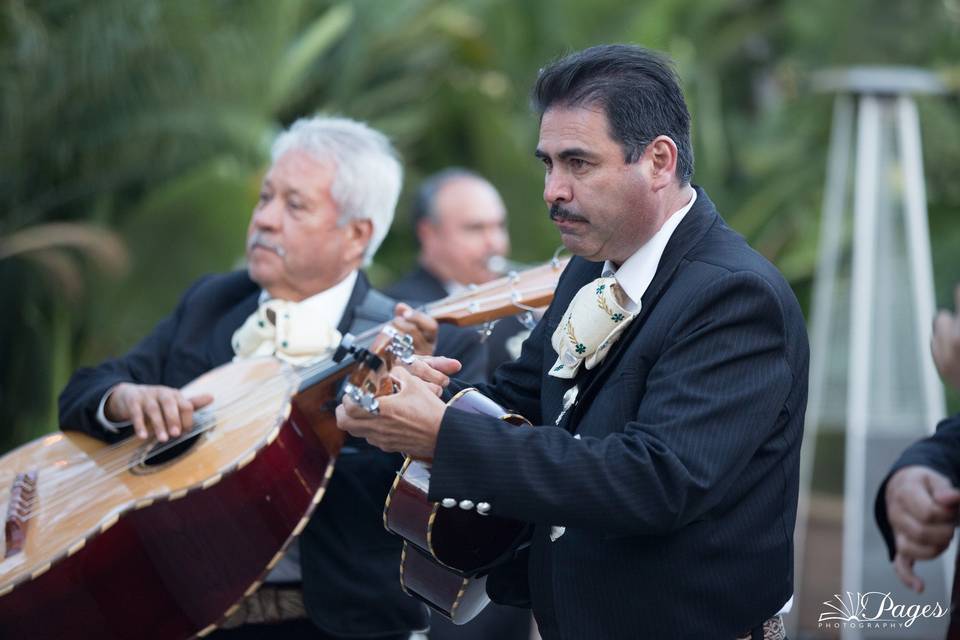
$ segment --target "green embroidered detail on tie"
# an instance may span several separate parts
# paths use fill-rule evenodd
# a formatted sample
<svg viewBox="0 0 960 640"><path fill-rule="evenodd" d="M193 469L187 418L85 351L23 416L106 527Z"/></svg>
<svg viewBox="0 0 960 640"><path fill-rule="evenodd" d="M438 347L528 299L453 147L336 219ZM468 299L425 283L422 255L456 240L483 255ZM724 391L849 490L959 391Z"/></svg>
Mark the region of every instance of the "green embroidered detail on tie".
<svg viewBox="0 0 960 640"><path fill-rule="evenodd" d="M571 344L576 345L580 343L574 332L572 325L568 320L566 327L566 331Z"/></svg>
<svg viewBox="0 0 960 640"><path fill-rule="evenodd" d="M582 366L589 370L601 362L612 345L634 317L634 313L628 310L629 301L612 276L598 278L583 285L570 302L551 338L551 345L557 354L557 360L548 371L549 376L573 380Z"/></svg>

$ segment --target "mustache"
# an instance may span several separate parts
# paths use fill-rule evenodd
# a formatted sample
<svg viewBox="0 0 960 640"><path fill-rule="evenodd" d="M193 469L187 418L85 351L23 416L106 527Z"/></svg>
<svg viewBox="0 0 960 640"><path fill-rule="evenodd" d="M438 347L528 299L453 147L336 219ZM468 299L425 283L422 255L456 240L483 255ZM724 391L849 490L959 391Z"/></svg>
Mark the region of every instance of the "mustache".
<svg viewBox="0 0 960 640"><path fill-rule="evenodd" d="M265 234L260 231L256 231L249 239L247 243L247 251L251 250L256 247L261 247L273 252L282 258L286 255L286 252L281 245L270 240Z"/></svg>
<svg viewBox="0 0 960 640"><path fill-rule="evenodd" d="M549 216L552 221L561 221L588 222L588 220L584 217L574 213L568 209L561 207L559 204L555 203L550 206L549 212Z"/></svg>

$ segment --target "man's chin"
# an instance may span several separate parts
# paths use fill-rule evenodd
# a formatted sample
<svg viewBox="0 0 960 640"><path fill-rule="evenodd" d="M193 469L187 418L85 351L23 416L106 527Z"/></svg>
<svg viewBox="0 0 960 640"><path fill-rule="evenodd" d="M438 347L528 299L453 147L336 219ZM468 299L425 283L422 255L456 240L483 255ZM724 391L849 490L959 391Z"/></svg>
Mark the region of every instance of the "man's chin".
<svg viewBox="0 0 960 640"><path fill-rule="evenodd" d="M590 261L598 262L606 259L597 255L598 251L596 247L590 246L584 242L582 237L567 233L561 233L561 240L565 248L572 254Z"/></svg>
<svg viewBox="0 0 960 640"><path fill-rule="evenodd" d="M265 289L277 279L275 271L258 260L249 260L247 266L247 271L250 279Z"/></svg>

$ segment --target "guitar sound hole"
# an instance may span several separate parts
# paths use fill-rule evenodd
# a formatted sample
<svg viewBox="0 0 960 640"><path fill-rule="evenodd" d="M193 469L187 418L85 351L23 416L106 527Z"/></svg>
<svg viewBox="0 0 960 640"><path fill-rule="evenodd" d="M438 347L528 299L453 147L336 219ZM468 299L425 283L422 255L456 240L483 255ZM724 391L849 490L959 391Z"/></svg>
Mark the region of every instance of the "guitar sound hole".
<svg viewBox="0 0 960 640"><path fill-rule="evenodd" d="M203 436L204 431L195 431L164 443L157 443L143 453L137 466L134 470L143 473L149 473L175 460L193 449Z"/></svg>

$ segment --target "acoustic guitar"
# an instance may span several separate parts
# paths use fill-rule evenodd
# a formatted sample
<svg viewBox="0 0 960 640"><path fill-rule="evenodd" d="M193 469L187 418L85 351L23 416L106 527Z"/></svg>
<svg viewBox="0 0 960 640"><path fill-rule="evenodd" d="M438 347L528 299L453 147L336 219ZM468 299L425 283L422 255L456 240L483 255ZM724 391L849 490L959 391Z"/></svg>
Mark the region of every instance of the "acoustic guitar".
<svg viewBox="0 0 960 640"><path fill-rule="evenodd" d="M526 537L529 527L527 523L490 514L483 504L445 505L429 501L430 462L407 457L389 493L384 510L385 528L405 539L401 561L401 584L406 592L424 602L456 624L464 624L476 616L489 602L485 589L486 573L490 568L508 557ZM505 409L475 389L463 390L448 402L448 406L469 412L495 417L518 426L532 426L526 419Z"/></svg>
<svg viewBox="0 0 960 640"><path fill-rule="evenodd" d="M461 504L445 506L428 500L431 461L407 457L386 499L383 518L386 529L404 539L400 573L402 589L458 625L468 623L490 602L485 591L486 572L514 552L525 537L529 527L527 523L490 514L488 505ZM472 387L459 393L448 402L448 406L469 412L490 416L518 426L532 426L526 419L505 409ZM391 384L383 381L376 371L360 365L351 375L346 386L356 401L371 411L376 411L376 397L394 392ZM374 355L390 366L394 358L384 350L373 349Z"/></svg>
<svg viewBox="0 0 960 640"><path fill-rule="evenodd" d="M255 591L305 525L322 498L344 439L333 414L343 379L362 363L368 371L379 368L373 352L389 352L399 357L410 356L410 340L387 327L370 330L343 345L338 356L296 368L270 357L224 364L183 387L185 395L212 394L215 402L196 413L194 429L165 443L131 438L110 445L77 432L56 432L17 448L0 458L0 513L5 516L0 565L0 637L43 639L176 639L207 635L249 595ZM563 264L553 263L433 304L425 310L437 320L463 325L486 321L549 303Z"/></svg>

